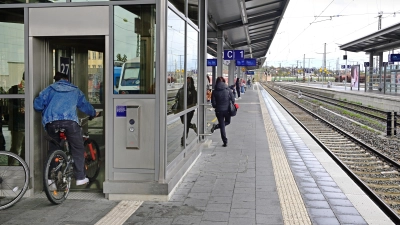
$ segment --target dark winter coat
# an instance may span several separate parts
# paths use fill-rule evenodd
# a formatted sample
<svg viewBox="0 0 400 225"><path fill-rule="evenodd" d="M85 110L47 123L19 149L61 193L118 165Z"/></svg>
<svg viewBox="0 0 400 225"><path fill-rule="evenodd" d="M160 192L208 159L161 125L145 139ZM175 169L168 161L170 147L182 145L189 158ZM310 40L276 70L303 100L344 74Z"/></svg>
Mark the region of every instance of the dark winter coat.
<svg viewBox="0 0 400 225"><path fill-rule="evenodd" d="M215 89L212 94L211 103L216 112L219 112L228 111L229 103L231 100L234 104L235 101L233 93L224 82L220 82L216 84Z"/></svg>

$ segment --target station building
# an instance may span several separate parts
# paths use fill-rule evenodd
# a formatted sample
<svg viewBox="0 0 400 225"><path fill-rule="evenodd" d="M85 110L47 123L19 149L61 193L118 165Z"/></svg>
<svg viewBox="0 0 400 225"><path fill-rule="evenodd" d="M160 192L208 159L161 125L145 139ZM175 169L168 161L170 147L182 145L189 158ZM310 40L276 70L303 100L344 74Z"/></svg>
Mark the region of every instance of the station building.
<svg viewBox="0 0 400 225"><path fill-rule="evenodd" d="M32 196L42 191L43 164L48 146L41 120L41 114L33 110L33 99L46 87L54 82L53 77L56 70L68 74L72 83L80 88L96 110L103 112L103 117L94 119L81 128L98 143L101 150L101 171L96 181L83 188L71 187L76 190L104 193L107 199L122 199L167 200L174 188L199 155L201 147L207 136L206 111L206 77L201 75L207 73L206 58L209 53L213 54L222 62L222 53L227 37L222 31L213 36L209 27L208 0L141 0L127 1L37 0L0 0L0 47L0 106L2 118L2 137L0 141L0 149L12 151L25 158L31 170L30 190L26 194ZM281 0L252 7L257 15L267 7L278 10L267 17L263 14L268 23L257 17L258 30L263 33L267 28L270 36L264 34L251 53L251 39L248 32L244 50L254 58L264 56L275 33L289 1ZM187 77L192 77L198 97L195 103L187 104L187 91L183 91L183 105L177 110L171 108L179 88L188 89ZM236 5L226 7L244 7L245 1L234 1ZM207 33L219 43L207 43ZM230 67L230 80L233 80L235 67ZM243 12L237 11L239 19L244 16ZM222 74L222 65L217 72L218 77ZM256 46L264 50L256 54ZM234 29L231 23L226 29ZM229 18L227 14L218 17ZM234 31L227 36L235 36ZM242 45L227 46L237 48Z"/></svg>

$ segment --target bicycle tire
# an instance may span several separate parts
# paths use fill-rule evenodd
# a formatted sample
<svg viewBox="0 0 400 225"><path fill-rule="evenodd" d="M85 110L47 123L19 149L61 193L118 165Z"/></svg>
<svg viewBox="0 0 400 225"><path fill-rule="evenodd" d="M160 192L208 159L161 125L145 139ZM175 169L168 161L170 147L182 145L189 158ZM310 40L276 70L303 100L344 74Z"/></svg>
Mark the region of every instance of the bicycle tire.
<svg viewBox="0 0 400 225"><path fill-rule="evenodd" d="M43 185L45 193L49 201L55 204L61 204L67 197L69 193L71 185L72 173L73 175L72 167L72 163L68 160L70 160L64 151L60 150L56 150L47 159L45 168L43 176ZM53 164L51 171L50 167L53 162Z"/></svg>
<svg viewBox="0 0 400 225"><path fill-rule="evenodd" d="M85 168L86 176L91 182L95 180L96 180L97 177L99 173L100 169L101 159L100 161L101 156L100 149L97 143L97 142L92 139L86 139L84 143L86 153L85 162ZM95 160L93 160L93 158L89 148L89 143L91 143L92 147L95 152Z"/></svg>
<svg viewBox="0 0 400 225"><path fill-rule="evenodd" d="M29 168L25 161L19 156L11 152L4 151L0 151L0 210L2 210L11 207L21 199L29 188ZM12 164L18 163L15 165L9 165L11 159ZM8 161L6 166L5 161Z"/></svg>

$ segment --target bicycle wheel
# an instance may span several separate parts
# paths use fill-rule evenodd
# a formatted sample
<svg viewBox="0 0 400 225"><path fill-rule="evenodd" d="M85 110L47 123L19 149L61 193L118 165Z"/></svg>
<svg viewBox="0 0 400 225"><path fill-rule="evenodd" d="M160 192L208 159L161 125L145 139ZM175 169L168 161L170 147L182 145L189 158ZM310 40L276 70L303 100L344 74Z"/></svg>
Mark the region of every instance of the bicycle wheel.
<svg viewBox="0 0 400 225"><path fill-rule="evenodd" d="M69 159L64 151L60 150L57 150L51 154L48 158L46 162L46 166L44 171L43 182L44 190L49 201L55 204L60 204L66 199L68 195L70 190L71 182L73 171L73 167Z"/></svg>
<svg viewBox="0 0 400 225"><path fill-rule="evenodd" d="M90 181L94 181L97 177L99 173L100 169L100 162L101 164L100 158L101 156L100 149L97 143L92 139L88 139L84 142L85 150L85 164L86 176Z"/></svg>
<svg viewBox="0 0 400 225"><path fill-rule="evenodd" d="M0 151L0 210L5 209L13 205L21 199L27 191L29 182L29 168L26 163L22 158L17 155L13 153L4 151Z"/></svg>

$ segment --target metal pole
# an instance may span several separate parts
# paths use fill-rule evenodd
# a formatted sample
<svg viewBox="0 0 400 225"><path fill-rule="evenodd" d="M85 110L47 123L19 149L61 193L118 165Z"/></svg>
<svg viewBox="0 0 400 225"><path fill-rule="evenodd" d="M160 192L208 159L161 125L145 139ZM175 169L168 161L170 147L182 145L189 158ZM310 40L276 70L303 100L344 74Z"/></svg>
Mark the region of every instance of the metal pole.
<svg viewBox="0 0 400 225"><path fill-rule="evenodd" d="M346 91L347 81L347 51L345 51L346 58L345 73L345 89Z"/></svg>
<svg viewBox="0 0 400 225"><path fill-rule="evenodd" d="M303 82L305 82L305 55L304 53L303 64Z"/></svg>

